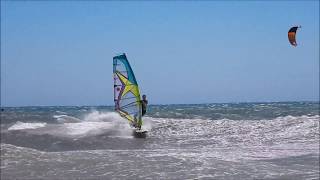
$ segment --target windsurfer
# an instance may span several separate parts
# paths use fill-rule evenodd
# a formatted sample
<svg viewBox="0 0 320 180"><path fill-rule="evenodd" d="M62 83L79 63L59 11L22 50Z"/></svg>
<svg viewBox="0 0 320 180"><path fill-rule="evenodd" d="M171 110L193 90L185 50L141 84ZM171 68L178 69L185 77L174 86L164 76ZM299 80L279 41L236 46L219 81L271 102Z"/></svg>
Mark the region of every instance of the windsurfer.
<svg viewBox="0 0 320 180"><path fill-rule="evenodd" d="M146 99L146 95L143 95L142 98L141 102L142 106L142 116L144 116L146 112L148 103L148 100Z"/></svg>

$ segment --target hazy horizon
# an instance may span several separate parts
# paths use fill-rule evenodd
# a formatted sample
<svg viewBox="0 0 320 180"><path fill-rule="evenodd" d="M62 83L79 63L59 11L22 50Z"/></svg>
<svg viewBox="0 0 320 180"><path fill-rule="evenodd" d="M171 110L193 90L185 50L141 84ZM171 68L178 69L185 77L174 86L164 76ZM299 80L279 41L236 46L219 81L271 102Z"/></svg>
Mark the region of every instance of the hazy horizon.
<svg viewBox="0 0 320 180"><path fill-rule="evenodd" d="M247 104L252 104L277 103L320 103L319 99L318 101L268 101L244 102L210 102L196 103L178 104L174 104L172 103L168 104L162 103L164 104L150 104L147 106L153 106L172 105L195 105L214 104L244 104L249 103ZM0 106L3 108L10 108L29 107L112 107L115 105L113 104L109 104L104 105L31 105L13 106Z"/></svg>

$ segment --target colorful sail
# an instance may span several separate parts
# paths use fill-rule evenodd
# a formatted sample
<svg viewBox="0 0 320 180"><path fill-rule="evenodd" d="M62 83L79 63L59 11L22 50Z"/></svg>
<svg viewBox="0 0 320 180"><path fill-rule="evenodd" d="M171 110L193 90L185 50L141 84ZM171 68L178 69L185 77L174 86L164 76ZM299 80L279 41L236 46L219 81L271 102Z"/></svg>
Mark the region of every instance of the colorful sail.
<svg viewBox="0 0 320 180"><path fill-rule="evenodd" d="M142 124L142 108L140 94L138 85L135 76L125 54L113 57L113 64L114 86L114 95L115 109L121 116L125 118L129 121L131 125L140 129Z"/></svg>
<svg viewBox="0 0 320 180"><path fill-rule="evenodd" d="M301 26L297 27L299 26L294 26L296 27L291 27L289 31L288 32L288 38L291 45L296 46L297 46L296 39L296 32L298 28L301 28Z"/></svg>

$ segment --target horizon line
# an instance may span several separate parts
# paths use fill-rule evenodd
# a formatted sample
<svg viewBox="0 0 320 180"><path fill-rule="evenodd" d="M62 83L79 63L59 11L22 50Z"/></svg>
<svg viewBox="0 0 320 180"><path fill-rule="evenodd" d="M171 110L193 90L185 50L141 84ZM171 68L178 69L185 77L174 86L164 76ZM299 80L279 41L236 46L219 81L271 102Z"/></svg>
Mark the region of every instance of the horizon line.
<svg viewBox="0 0 320 180"><path fill-rule="evenodd" d="M316 103L320 104L320 100L303 100L299 101L247 101L235 102L219 102L201 103L167 103L151 104L147 106L153 106L170 105L194 105L213 104L232 104L251 103L283 103L308 102ZM8 108L27 107L100 107L98 106L104 107L111 107L115 105L29 105L11 106L4 106L0 105L1 109L4 108Z"/></svg>

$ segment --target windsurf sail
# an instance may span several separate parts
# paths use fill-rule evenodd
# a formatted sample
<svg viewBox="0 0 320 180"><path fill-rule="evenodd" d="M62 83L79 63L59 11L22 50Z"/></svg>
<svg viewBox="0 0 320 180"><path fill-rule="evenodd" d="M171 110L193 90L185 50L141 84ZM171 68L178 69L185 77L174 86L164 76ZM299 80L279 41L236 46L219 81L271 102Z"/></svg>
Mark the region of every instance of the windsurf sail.
<svg viewBox="0 0 320 180"><path fill-rule="evenodd" d="M113 57L113 65L114 87L114 95L115 109L120 115L128 120L132 126L140 129L142 125L142 107L139 89L135 76L125 54Z"/></svg>

